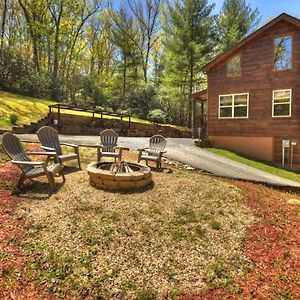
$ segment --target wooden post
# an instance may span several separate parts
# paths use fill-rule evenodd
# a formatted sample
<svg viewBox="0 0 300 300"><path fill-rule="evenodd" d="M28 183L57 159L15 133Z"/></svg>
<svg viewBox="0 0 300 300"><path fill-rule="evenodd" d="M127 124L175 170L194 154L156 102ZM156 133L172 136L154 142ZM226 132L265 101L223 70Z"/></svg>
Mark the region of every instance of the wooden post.
<svg viewBox="0 0 300 300"><path fill-rule="evenodd" d="M131 126L131 116L129 114L129 129Z"/></svg>
<svg viewBox="0 0 300 300"><path fill-rule="evenodd" d="M58 116L57 123L58 123L57 126L58 131L59 131L60 123L60 104L58 104L58 114L57 118Z"/></svg>
<svg viewBox="0 0 300 300"><path fill-rule="evenodd" d="M103 112L101 110L101 128L103 125Z"/></svg>
<svg viewBox="0 0 300 300"><path fill-rule="evenodd" d="M195 139L196 137L196 126L195 122L196 116L196 102L191 95L191 123L192 134L192 138Z"/></svg>
<svg viewBox="0 0 300 300"><path fill-rule="evenodd" d="M50 106L48 106L49 109L49 113L53 112L52 111L52 107Z"/></svg>

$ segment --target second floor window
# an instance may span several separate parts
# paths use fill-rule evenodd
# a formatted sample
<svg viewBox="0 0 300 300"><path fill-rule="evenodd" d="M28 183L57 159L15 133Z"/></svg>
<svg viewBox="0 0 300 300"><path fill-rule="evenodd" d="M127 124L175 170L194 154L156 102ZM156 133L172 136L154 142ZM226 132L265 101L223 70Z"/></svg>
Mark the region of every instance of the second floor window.
<svg viewBox="0 0 300 300"><path fill-rule="evenodd" d="M292 37L290 36L285 36L287 37L283 37L275 38L274 43L275 50L274 57L274 70L279 71L287 70L292 69Z"/></svg>
<svg viewBox="0 0 300 300"><path fill-rule="evenodd" d="M241 75L241 60L240 55L236 55L236 56L232 58L232 59L228 61L227 66L227 76L230 77L240 77Z"/></svg>

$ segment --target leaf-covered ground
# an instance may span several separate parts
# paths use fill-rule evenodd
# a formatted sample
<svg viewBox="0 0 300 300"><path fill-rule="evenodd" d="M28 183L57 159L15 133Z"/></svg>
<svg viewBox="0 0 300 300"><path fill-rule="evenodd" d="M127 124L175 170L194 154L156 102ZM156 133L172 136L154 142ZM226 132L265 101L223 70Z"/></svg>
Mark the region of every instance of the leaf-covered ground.
<svg viewBox="0 0 300 300"><path fill-rule="evenodd" d="M94 189L89 185L85 171L67 173L65 185L57 178L59 190L49 198L45 181L41 179L33 185L29 185L21 196L10 195L16 180L16 169L10 163L5 163L1 155L0 178L0 234L1 238L0 249L0 298L15 299L75 298L82 299L159 299L168 298L195 299L295 299L299 298L300 269L299 254L300 245L298 196L280 192L258 185L218 179L190 171L175 170L171 173L153 173L154 185L134 193L112 193ZM95 156L91 151L84 156L87 161ZM134 159L132 153L129 158Z"/></svg>

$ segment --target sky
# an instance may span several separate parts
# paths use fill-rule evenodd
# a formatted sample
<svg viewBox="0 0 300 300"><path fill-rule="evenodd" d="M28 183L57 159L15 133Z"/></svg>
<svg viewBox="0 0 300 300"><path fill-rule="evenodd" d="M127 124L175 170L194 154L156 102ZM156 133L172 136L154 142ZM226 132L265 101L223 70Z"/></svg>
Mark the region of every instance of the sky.
<svg viewBox="0 0 300 300"><path fill-rule="evenodd" d="M271 17L275 17L279 15L284 12L293 16L296 17L300 18L300 0L249 0L246 2L250 3L252 8L256 8L257 7L262 17L261 22L265 24L265 21ZM214 12L218 13L222 6L223 2L223 0L209 0L210 3L214 3L216 4Z"/></svg>

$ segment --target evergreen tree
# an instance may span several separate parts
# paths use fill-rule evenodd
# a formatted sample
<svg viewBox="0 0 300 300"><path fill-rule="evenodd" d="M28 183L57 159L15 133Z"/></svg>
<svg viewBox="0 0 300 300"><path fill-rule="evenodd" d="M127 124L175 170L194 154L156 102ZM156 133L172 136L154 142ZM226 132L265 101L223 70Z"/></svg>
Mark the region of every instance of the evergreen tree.
<svg viewBox="0 0 300 300"><path fill-rule="evenodd" d="M202 82L201 71L203 66L210 58L214 44L214 28L213 19L211 13L214 5L209 5L207 0L175 0L174 3L168 2L165 11L164 28L166 36L165 40L166 52L166 64L164 74L164 83L168 89L167 93L170 97L169 99L173 102L171 106L177 106L177 115L180 119L174 120L183 124L188 122L191 126L192 120L191 121L192 112L195 108L193 104L195 101L189 101L192 93L197 89L199 89Z"/></svg>
<svg viewBox="0 0 300 300"><path fill-rule="evenodd" d="M246 3L246 0L225 0L221 12L217 18L218 36L218 51L222 52L232 47L254 30L257 26L260 20L259 13L257 8L252 9L250 5Z"/></svg>

